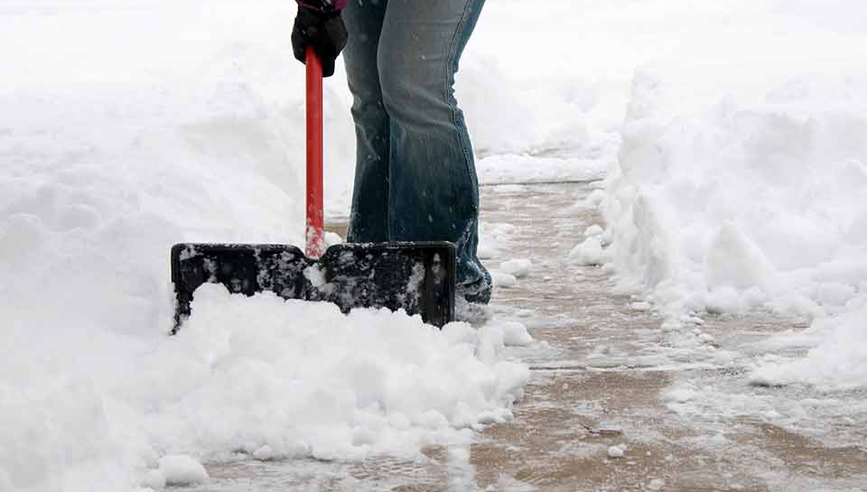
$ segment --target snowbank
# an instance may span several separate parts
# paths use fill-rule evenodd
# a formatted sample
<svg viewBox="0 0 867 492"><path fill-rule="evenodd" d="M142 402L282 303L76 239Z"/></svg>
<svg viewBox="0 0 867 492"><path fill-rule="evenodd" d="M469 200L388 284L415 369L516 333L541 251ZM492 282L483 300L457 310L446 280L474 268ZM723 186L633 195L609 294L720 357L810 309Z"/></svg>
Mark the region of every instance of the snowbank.
<svg viewBox="0 0 867 492"><path fill-rule="evenodd" d="M619 164L607 181L608 199L602 204L613 246L600 254L597 236L576 248L576 258L609 259L625 286L647 293L674 324L688 311L741 312L762 307L816 318L813 328L828 334L805 360L792 365L759 370L756 379L768 384L802 381L833 387L867 385L863 369L865 340L859 334L867 324L867 313L861 307L867 298L867 200L864 191L867 187L867 75L858 60L845 59L813 64L812 73L803 74L803 63L769 62L769 68L747 63L755 72L737 74L688 70L684 65L654 64L637 71L622 134ZM750 90L720 82L738 78L749 82ZM844 41L842 50L855 49Z"/></svg>
<svg viewBox="0 0 867 492"><path fill-rule="evenodd" d="M669 304L672 311L720 306L726 311L746 309L769 303L781 308L797 308L812 315L840 307L860 292L860 285L867 277L863 254L867 238L862 236L860 224L867 218L867 200L863 200L863 187L867 182L867 148L864 144L867 122L863 115L865 98L832 102L825 100L777 103L772 92L766 104L743 108L731 96L697 115L676 116L664 93L664 81L640 72L636 77L632 103L624 125L619 174L610 179L610 200L605 209L611 222L618 270L643 286L656 289L658 301ZM857 93L858 82L843 80L840 93Z"/></svg>

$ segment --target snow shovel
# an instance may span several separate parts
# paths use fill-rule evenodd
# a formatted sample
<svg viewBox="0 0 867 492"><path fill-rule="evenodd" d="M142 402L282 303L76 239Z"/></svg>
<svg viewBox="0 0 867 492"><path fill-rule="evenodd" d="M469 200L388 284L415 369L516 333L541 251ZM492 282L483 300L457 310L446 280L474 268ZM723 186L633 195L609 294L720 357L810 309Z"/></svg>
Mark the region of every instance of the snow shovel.
<svg viewBox="0 0 867 492"><path fill-rule="evenodd" d="M190 315L195 290L204 283L218 283L224 285L230 292L250 296L263 291L270 291L285 299L333 302L344 312L360 307L382 307L394 310L402 309L411 315L419 314L425 322L441 327L454 319L456 248L452 242L403 242L331 245L324 253L322 65L312 50L308 47L306 69L307 157L306 254L296 246L277 244L175 244L171 250L171 275L176 299L173 334L177 333Z"/></svg>

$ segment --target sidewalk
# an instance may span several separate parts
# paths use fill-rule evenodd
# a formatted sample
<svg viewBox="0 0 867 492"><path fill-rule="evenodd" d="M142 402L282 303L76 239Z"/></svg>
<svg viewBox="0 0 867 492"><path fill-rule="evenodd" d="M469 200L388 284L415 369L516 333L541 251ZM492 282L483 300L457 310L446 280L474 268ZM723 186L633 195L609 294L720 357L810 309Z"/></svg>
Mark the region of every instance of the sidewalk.
<svg viewBox="0 0 867 492"><path fill-rule="evenodd" d="M614 294L610 278L598 268L570 266L563 261L588 226L602 221L594 211L569 208L589 193L587 185L555 185L551 186L487 190L485 221L513 223L520 233L509 256L528 256L542 264L514 288L500 290L496 296L501 317L528 307L540 314L526 320L534 337L550 346L545 350L534 348L520 355L532 365L534 378L526 389L525 401L515 409L515 424L488 428L471 451L477 485L483 489L505 475L540 490L668 490L691 491L730 490L860 490L867 486L866 413L863 391L822 396L806 388L762 388L747 386L745 375L753 359L764 354L755 344L776 331L806 327L797 321L765 316L707 318L694 328L665 333L660 320L628 296ZM829 397L837 401L831 407L859 408L849 416L835 415L831 408L820 408ZM622 458L609 458L608 447L617 446L625 453Z"/></svg>
<svg viewBox="0 0 867 492"><path fill-rule="evenodd" d="M602 223L595 210L575 206L593 190L591 184L487 186L483 188L483 220L487 225L511 224L515 231L502 242L503 251L490 265L495 270L503 259L529 258L534 264L529 276L495 292L494 309L498 317L523 321L538 343L509 353L531 365L533 376L510 424L487 427L469 449L427 449L425 462L379 459L359 464L304 462L268 463L251 462L209 467L212 480L193 490L386 490L407 491L472 490L609 491L644 490L699 491L765 491L861 490L867 486L867 406L864 392L816 394L808 388L765 388L748 386L744 377L752 360L765 354L756 343L774 332L799 327L798 321L765 316L708 318L686 330L666 331L660 328L662 320L637 300L616 292L609 276L602 268L571 265L567 256L589 225ZM609 457L613 445L622 451L623 457Z"/></svg>

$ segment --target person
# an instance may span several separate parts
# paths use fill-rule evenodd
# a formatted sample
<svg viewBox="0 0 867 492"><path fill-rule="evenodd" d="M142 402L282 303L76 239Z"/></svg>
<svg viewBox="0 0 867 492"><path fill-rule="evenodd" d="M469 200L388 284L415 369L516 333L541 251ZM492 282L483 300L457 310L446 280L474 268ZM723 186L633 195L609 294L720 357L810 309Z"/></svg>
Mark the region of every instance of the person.
<svg viewBox="0 0 867 492"><path fill-rule="evenodd" d="M487 304L491 296L491 276L478 259L479 191L473 152L464 117L455 100L453 86L461 55L473 31L485 0L297 0L298 8L292 35L293 52L298 61L305 61L306 47L311 46L323 64L323 76L333 75L336 57L343 51L348 84L354 99L352 110L357 140L356 170L347 242L434 241L447 240L455 243L457 250L456 290L459 316L463 300L474 306Z"/></svg>

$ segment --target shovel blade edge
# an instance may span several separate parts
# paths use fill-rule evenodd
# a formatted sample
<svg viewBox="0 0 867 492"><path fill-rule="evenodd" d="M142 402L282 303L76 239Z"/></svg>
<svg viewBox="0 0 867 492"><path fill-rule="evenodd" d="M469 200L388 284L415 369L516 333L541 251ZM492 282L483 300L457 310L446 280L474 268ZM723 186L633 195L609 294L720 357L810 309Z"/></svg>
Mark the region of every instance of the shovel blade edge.
<svg viewBox="0 0 867 492"><path fill-rule="evenodd" d="M394 310L402 309L411 315L420 315L425 322L441 327L454 319L456 248L451 242L395 242L332 245L319 259L308 258L299 247L277 244L206 244L183 243L174 245L170 252L171 276L175 294L175 313L172 334L177 333L191 313L195 290L204 283L220 283L232 293L250 296L259 292L270 291L285 299L333 302L345 313L354 308L382 307Z"/></svg>

